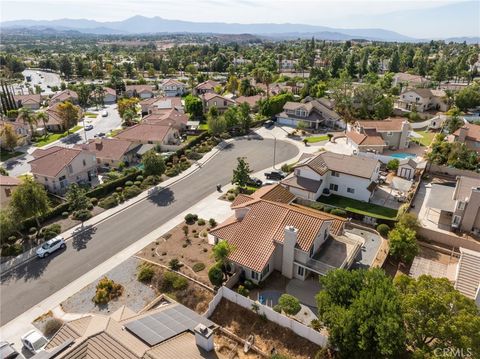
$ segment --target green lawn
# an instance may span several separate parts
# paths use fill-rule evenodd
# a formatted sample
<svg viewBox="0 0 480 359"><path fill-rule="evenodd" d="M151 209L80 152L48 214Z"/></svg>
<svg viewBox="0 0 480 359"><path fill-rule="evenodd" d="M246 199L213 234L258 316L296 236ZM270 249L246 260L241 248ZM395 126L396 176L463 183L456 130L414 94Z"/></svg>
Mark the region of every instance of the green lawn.
<svg viewBox="0 0 480 359"><path fill-rule="evenodd" d="M94 119L98 117L97 116L96 114L87 114L89 113L85 114L85 117L92 118Z"/></svg>
<svg viewBox="0 0 480 359"><path fill-rule="evenodd" d="M196 135L188 135L186 141L188 143L196 139L197 138L199 137Z"/></svg>
<svg viewBox="0 0 480 359"><path fill-rule="evenodd" d="M0 161L2 162L6 161L11 158L16 157L25 153L17 151L12 152L8 152L4 150L3 150L1 151L0 152Z"/></svg>
<svg viewBox="0 0 480 359"><path fill-rule="evenodd" d="M414 141L422 145L423 146L427 147L430 145L434 138L436 134L436 133L431 132L427 131L415 131L415 133L416 133L423 136L421 139L414 139Z"/></svg>
<svg viewBox="0 0 480 359"><path fill-rule="evenodd" d="M68 132L68 131L61 133L50 134L47 136L42 138L34 144L37 147L41 147L51 143L67 136L81 129L83 127L78 125L74 127Z"/></svg>
<svg viewBox="0 0 480 359"><path fill-rule="evenodd" d="M199 130L206 130L204 131L208 130L208 124L200 124L199 126Z"/></svg>
<svg viewBox="0 0 480 359"><path fill-rule="evenodd" d="M348 198L331 194L333 195L327 196L321 196L318 201L324 204L328 205L342 208L348 211L373 217L381 219L394 220L397 215L397 210L377 205Z"/></svg>
<svg viewBox="0 0 480 359"><path fill-rule="evenodd" d="M325 141L329 140L329 139L328 135L323 135L321 136L315 136L307 137L306 139L308 143L315 143L323 141Z"/></svg>

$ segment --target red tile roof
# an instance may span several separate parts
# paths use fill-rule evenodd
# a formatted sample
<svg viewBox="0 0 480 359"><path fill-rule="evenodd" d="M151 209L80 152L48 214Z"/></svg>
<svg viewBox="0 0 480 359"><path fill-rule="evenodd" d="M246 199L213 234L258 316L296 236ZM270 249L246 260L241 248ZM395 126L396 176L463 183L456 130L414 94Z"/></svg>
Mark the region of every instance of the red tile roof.
<svg viewBox="0 0 480 359"><path fill-rule="evenodd" d="M132 144L130 141L113 138L102 138L97 139L92 139L86 144L78 144L73 147L79 149L83 149L96 154L96 158L100 158L114 160L122 160L124 155L128 152Z"/></svg>
<svg viewBox="0 0 480 359"><path fill-rule="evenodd" d="M20 184L21 182L21 180L15 177L0 175L0 186L16 186Z"/></svg>
<svg viewBox="0 0 480 359"><path fill-rule="evenodd" d="M117 134L116 138L125 140L134 141L145 143L152 142L154 143L159 142L163 142L165 138L171 129L171 126L149 124L145 123L141 123L128 128Z"/></svg>
<svg viewBox="0 0 480 359"><path fill-rule="evenodd" d="M70 163L83 151L79 149L69 148L57 146L54 146L46 150L36 150L32 155L36 158L28 163L31 165L31 172L35 174L42 175L49 177L55 177Z"/></svg>
<svg viewBox="0 0 480 359"><path fill-rule="evenodd" d="M480 142L480 125L471 124L469 123L465 123L463 127L468 129L467 130L467 134L466 139L472 141ZM458 129L458 130L454 132L454 136L458 137L461 129Z"/></svg>

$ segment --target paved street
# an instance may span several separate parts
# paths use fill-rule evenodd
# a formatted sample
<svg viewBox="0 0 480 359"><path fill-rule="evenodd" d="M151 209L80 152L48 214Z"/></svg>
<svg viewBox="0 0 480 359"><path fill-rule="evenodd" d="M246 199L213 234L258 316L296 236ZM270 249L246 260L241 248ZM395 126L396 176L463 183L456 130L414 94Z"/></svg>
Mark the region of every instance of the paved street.
<svg viewBox="0 0 480 359"><path fill-rule="evenodd" d="M85 125L91 124L95 127L89 131L82 130L76 133L70 135L48 145L42 148L48 148L57 145L68 147L73 147L74 144L85 142L85 132L88 139L92 139L97 134L101 132L107 134L110 130L115 129L120 127L122 121L116 109L116 104L107 106L101 111L106 110L109 116L103 117L99 115L96 119L91 119L85 116ZM33 159L31 153L38 148L32 145L27 147L22 148L21 151L26 151L25 155L5 162L2 166L5 167L11 176L18 176L30 172L30 165L27 163ZM83 120L78 123L83 126Z"/></svg>
<svg viewBox="0 0 480 359"><path fill-rule="evenodd" d="M31 82L29 82L33 89L35 88L35 85L39 85L42 89L42 95L50 95L53 93L50 87L56 86L60 88L61 84L61 79L59 75L55 73L35 70L31 70L27 69L22 72L23 76L31 76ZM24 81L24 85L28 82Z"/></svg>
<svg viewBox="0 0 480 359"><path fill-rule="evenodd" d="M58 253L46 259L36 259L22 266L2 277L0 289L2 297L0 313L0 323L3 325L76 279L107 260L123 249L154 230L161 225L198 202L212 192L217 184L226 184L230 181L232 170L236 163L236 157L245 156L254 172L271 166L273 161L273 140L264 140L240 140L235 142L228 148L222 151L195 173L158 194L131 207L99 224L91 230L82 233L69 241L65 252ZM298 155L298 148L290 143L276 140L276 162L281 163Z"/></svg>

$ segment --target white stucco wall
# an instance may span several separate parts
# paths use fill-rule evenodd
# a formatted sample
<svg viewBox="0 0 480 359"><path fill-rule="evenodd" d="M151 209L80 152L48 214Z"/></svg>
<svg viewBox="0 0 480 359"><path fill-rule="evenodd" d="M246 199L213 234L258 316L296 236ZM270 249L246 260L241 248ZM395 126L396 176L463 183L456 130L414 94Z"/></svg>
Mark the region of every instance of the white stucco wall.
<svg viewBox="0 0 480 359"><path fill-rule="evenodd" d="M327 180L324 182L328 182L328 187L326 184L326 188L330 188L330 184L338 184L338 190L336 191L330 190L331 193L350 198L356 199L362 201L368 202L372 193L366 189L370 184L372 180L340 173L340 177L334 177L329 175ZM354 188L354 193L347 192L347 188Z"/></svg>

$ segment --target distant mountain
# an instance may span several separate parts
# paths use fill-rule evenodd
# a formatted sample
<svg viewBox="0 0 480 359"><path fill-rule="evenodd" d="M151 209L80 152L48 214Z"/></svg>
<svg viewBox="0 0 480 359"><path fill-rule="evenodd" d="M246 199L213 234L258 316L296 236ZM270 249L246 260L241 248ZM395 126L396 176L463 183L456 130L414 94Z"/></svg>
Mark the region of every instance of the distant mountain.
<svg viewBox="0 0 480 359"><path fill-rule="evenodd" d="M123 21L105 22L98 22L93 20L81 19L35 20L19 20L3 22L0 27L4 29L40 27L64 30L74 30L82 33L101 34L141 34L164 33L203 33L226 34L242 34L246 33L278 37L302 37L306 35L329 40L337 40L360 39L386 41L415 41L416 39L402 35L396 32L380 29L339 29L322 26L286 23L280 24L261 23L257 24L247 24L212 22L194 22L164 19L160 17L134 16Z"/></svg>

